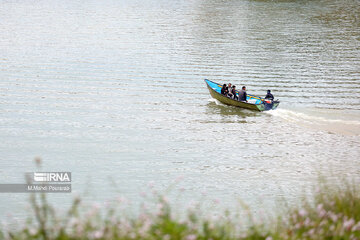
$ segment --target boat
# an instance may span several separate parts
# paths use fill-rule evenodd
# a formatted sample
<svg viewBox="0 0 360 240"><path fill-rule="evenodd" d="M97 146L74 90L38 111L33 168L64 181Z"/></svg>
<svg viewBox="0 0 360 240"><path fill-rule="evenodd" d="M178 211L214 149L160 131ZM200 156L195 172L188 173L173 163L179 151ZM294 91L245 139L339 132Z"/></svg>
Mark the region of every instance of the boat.
<svg viewBox="0 0 360 240"><path fill-rule="evenodd" d="M262 111L273 110L277 108L280 102L279 100L273 101L262 98L258 96L247 94L247 102L241 101L236 100L222 94L221 93L222 85L212 81L205 79L205 82L209 90L211 96L217 100L224 104L238 107L257 111ZM237 95L240 92L236 90Z"/></svg>

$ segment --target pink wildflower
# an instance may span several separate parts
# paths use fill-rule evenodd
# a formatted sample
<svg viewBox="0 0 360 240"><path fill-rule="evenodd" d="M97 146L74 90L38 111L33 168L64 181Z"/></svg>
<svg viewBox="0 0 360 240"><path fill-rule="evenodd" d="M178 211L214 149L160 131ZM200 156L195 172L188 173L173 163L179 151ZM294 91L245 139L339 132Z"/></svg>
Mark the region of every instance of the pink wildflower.
<svg viewBox="0 0 360 240"><path fill-rule="evenodd" d="M329 229L329 230L333 232L334 230L335 232L335 228L336 229L334 225L331 225Z"/></svg>
<svg viewBox="0 0 360 240"><path fill-rule="evenodd" d="M306 226L310 226L311 225L311 221L309 217L307 217L304 222L305 227Z"/></svg>
<svg viewBox="0 0 360 240"><path fill-rule="evenodd" d="M140 236L145 237L148 232L150 229L152 225L152 223L150 219L146 219L148 220L145 220L143 224L139 230L139 232Z"/></svg>
<svg viewBox="0 0 360 240"><path fill-rule="evenodd" d="M197 238L198 237L194 234L191 234L187 236L186 239L187 240L196 240Z"/></svg>
<svg viewBox="0 0 360 240"><path fill-rule="evenodd" d="M338 220L338 216L332 212L328 212L328 214L332 221L335 222Z"/></svg>
<svg viewBox="0 0 360 240"><path fill-rule="evenodd" d="M130 232L130 237L131 239L135 239L136 237L136 235L133 231L131 234Z"/></svg>
<svg viewBox="0 0 360 240"><path fill-rule="evenodd" d="M319 213L319 217L322 218L326 215L326 211L323 209L321 209Z"/></svg>
<svg viewBox="0 0 360 240"><path fill-rule="evenodd" d="M319 225L321 227L325 226L328 222L327 220L322 220Z"/></svg>
<svg viewBox="0 0 360 240"><path fill-rule="evenodd" d="M76 226L76 234L79 236L83 235L84 228L82 228L84 227L80 224Z"/></svg>
<svg viewBox="0 0 360 240"><path fill-rule="evenodd" d="M168 204L169 203L169 199L166 197L164 196L163 195L161 200L165 203Z"/></svg>
<svg viewBox="0 0 360 240"><path fill-rule="evenodd" d="M103 236L103 232L99 230L97 232L96 230L93 234L93 237L96 239L102 238Z"/></svg>
<svg viewBox="0 0 360 240"><path fill-rule="evenodd" d="M162 210L164 206L162 203L159 203L156 205L158 210Z"/></svg>
<svg viewBox="0 0 360 240"><path fill-rule="evenodd" d="M355 232L356 231L360 231L360 221L358 223L357 221L357 225L356 223L352 228L352 231Z"/></svg>
<svg viewBox="0 0 360 240"><path fill-rule="evenodd" d="M299 212L298 212L301 217L303 217L307 215L307 211L304 209L300 209Z"/></svg>
<svg viewBox="0 0 360 240"><path fill-rule="evenodd" d="M348 231L350 230L355 223L354 219L351 218L350 220L345 220L343 224L343 228Z"/></svg>
<svg viewBox="0 0 360 240"><path fill-rule="evenodd" d="M323 209L323 204L318 204L317 209L318 212L321 212Z"/></svg>
<svg viewBox="0 0 360 240"><path fill-rule="evenodd" d="M308 231L308 235L311 237L313 237L315 233L315 229L313 228Z"/></svg>
<svg viewBox="0 0 360 240"><path fill-rule="evenodd" d="M69 225L72 227L79 224L79 220L77 218L73 217L69 220Z"/></svg>
<svg viewBox="0 0 360 240"><path fill-rule="evenodd" d="M30 236L31 234L33 236L37 234L38 230L36 228L32 227L29 229Z"/></svg>

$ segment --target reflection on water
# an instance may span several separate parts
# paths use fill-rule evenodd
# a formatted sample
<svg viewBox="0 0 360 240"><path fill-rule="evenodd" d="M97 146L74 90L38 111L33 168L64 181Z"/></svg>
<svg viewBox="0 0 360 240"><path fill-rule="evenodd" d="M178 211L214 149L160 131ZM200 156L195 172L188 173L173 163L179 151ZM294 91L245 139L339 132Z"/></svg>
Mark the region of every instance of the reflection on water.
<svg viewBox="0 0 360 240"><path fill-rule="evenodd" d="M260 113L253 111L232 106L225 105L214 99L211 99L207 105L208 106L207 113L210 114L218 114L226 116L236 116L240 118L255 117L262 113Z"/></svg>
<svg viewBox="0 0 360 240"><path fill-rule="evenodd" d="M209 192L210 197L223 199L222 206L230 206L238 196L254 207L259 207L258 198L265 199L264 207L271 208L276 197L285 195L289 201L295 201L299 195L299 189L314 184L319 172L329 177L346 176L360 179L359 151L360 87L359 3L353 0L337 1L257 1L243 0L233 1L201 0L179 1L175 0L93 1L42 1L30 2L16 1L3 1L0 5L0 53L0 156L1 182L22 182L23 173L33 171L33 156L43 156L48 171L71 171L74 177L73 189L80 193L89 187L89 178L93 187L89 196L99 200L112 198L115 194L108 180L110 175L119 187L119 192L137 202L140 191L146 191L146 183L153 181L160 188L165 189L172 180L183 175L184 199L196 198L201 191ZM249 93L263 96L268 88L282 102L277 110L269 113L258 113L222 105L209 100L210 96L204 82L205 78L221 83L230 82L238 86L246 85ZM0 212L10 209L21 209L26 201L26 195L8 195L1 198ZM53 196L54 201L65 202L69 196Z"/></svg>

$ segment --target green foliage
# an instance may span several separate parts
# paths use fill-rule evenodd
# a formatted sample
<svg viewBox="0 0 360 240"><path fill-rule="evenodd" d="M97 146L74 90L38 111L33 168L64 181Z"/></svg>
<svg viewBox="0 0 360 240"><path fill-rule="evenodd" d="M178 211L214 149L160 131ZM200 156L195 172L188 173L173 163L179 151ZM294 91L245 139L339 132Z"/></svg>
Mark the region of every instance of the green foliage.
<svg viewBox="0 0 360 240"><path fill-rule="evenodd" d="M82 239L114 239L123 240L138 239L153 240L157 239L180 240L230 240L234 239L263 240L286 240L309 239L344 240L353 240L360 239L360 195L358 185L345 183L340 186L330 186L324 183L319 183L319 191L315 192L311 201L304 201L300 207L289 209L285 215L278 217L278 221L265 225L254 223L253 217L249 214L250 224L245 228L239 226L243 219L230 218L227 211L222 218L215 220L206 219L196 210L188 210L184 219L174 216L172 209L163 196L156 196L156 206L154 211L143 210L137 217L129 217L120 206L119 201L103 209L95 206L88 208L82 204L79 198L74 199L72 206L65 215L59 217L53 207L47 203L46 194L32 195L30 199L33 211L33 217L26 222L23 226L13 231L4 228L0 233L0 239L40 239L44 240L51 239L63 240Z"/></svg>

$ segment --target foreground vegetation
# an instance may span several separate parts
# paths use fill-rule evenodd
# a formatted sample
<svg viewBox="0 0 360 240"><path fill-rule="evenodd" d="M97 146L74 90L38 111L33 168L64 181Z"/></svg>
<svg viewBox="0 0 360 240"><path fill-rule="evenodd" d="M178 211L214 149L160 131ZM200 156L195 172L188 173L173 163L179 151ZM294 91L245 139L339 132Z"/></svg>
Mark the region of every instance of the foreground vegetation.
<svg viewBox="0 0 360 240"><path fill-rule="evenodd" d="M17 229L2 229L0 239L142 239L182 239L187 240L204 239L262 239L266 240L285 239L348 239L353 240L360 239L360 200L359 187L355 184L342 184L342 187L330 187L325 184L321 184L320 191L316 191L313 195L313 199L303 201L300 207L285 210L283 214L279 214L278 219L265 224L255 223L250 216L250 222L243 228L244 218L239 216L231 219L226 212L223 217L213 218L200 217L198 210L188 210L184 217L175 216L166 198L156 195L156 202L150 211L144 207L136 217L127 214L120 201L103 208L92 207L88 211L78 198L74 200L71 208L66 213L59 216L57 211L47 203L46 195L32 195L30 199L34 215L22 226L17 226Z"/></svg>

